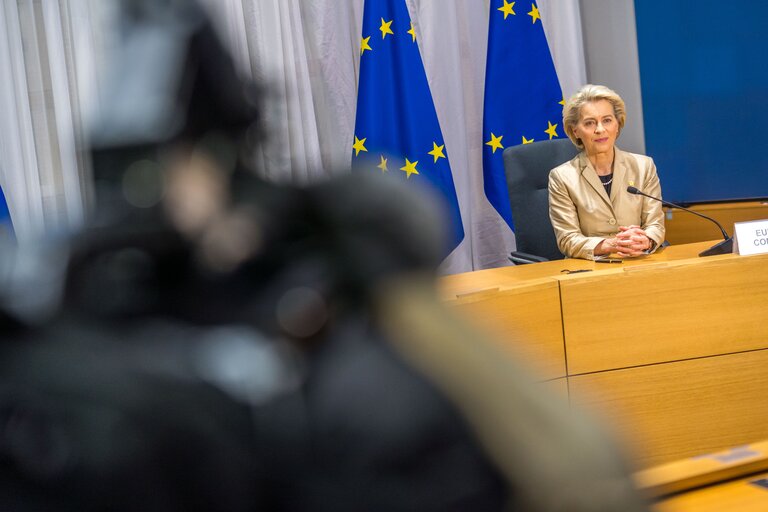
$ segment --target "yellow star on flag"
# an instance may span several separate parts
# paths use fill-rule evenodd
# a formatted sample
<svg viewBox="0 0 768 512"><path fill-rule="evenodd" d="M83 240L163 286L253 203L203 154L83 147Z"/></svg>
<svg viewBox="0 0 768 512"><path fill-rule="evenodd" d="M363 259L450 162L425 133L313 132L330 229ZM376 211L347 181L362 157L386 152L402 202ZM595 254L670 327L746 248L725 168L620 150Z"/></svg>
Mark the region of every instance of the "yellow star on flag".
<svg viewBox="0 0 768 512"><path fill-rule="evenodd" d="M532 17L532 22L534 25L537 19L541 19L538 8L537 8L535 4L532 4L532 9L530 12L526 13Z"/></svg>
<svg viewBox="0 0 768 512"><path fill-rule="evenodd" d="M367 139L367 138L360 139L359 140L357 136L355 136L355 141L352 147L355 151L355 156L358 156L359 152L363 151L367 152L367 150L364 146L364 144Z"/></svg>
<svg viewBox="0 0 768 512"><path fill-rule="evenodd" d="M563 106L565 105L565 101L564 96L559 103L558 101L558 105L559 104Z"/></svg>
<svg viewBox="0 0 768 512"><path fill-rule="evenodd" d="M492 132L491 135L491 140L484 144L488 145L492 147L492 154L493 152L494 154L497 149L503 149L504 147L501 143L503 136L504 135L496 137Z"/></svg>
<svg viewBox="0 0 768 512"><path fill-rule="evenodd" d="M413 26L413 23L411 22L410 28L411 29L406 32L412 36L412 42L415 42L416 40L416 33Z"/></svg>
<svg viewBox="0 0 768 512"><path fill-rule="evenodd" d="M553 137L557 137L558 135L556 129L558 125L556 124L553 125L552 123L548 121L548 129L544 131L549 135L549 137L550 141Z"/></svg>
<svg viewBox="0 0 768 512"><path fill-rule="evenodd" d="M361 39L360 52L362 56L364 52L363 51L368 50L372 51L372 49L369 45L370 36Z"/></svg>
<svg viewBox="0 0 768 512"><path fill-rule="evenodd" d="M515 2L510 2L512 3L507 2L507 0L503 0L504 3L502 7L496 9L504 13L504 19L506 19L508 15L516 15L516 14L513 9Z"/></svg>
<svg viewBox="0 0 768 512"><path fill-rule="evenodd" d="M412 162L410 162L406 157L405 162L405 166L401 167L400 170L405 171L408 179L413 174L414 174L418 175L419 173L416 168L418 161Z"/></svg>
<svg viewBox="0 0 768 512"><path fill-rule="evenodd" d="M377 165L377 168L381 169L382 172L387 172L388 170L387 163L387 159L382 156L384 155L380 155L381 160L379 165Z"/></svg>
<svg viewBox="0 0 768 512"><path fill-rule="evenodd" d="M446 157L443 152L444 146L444 144L439 146L433 140L433 150L427 153L434 157L434 162L432 163L437 163L438 158L446 158Z"/></svg>
<svg viewBox="0 0 768 512"><path fill-rule="evenodd" d="M381 25L379 28L382 34L382 39L384 39L388 33L389 34L394 35L394 34L391 28L391 23L392 25L393 20L391 20L387 22L382 18L381 19Z"/></svg>
<svg viewBox="0 0 768 512"><path fill-rule="evenodd" d="M526 137L524 136L522 136L522 144L529 144L535 141L533 140L535 139L526 139Z"/></svg>

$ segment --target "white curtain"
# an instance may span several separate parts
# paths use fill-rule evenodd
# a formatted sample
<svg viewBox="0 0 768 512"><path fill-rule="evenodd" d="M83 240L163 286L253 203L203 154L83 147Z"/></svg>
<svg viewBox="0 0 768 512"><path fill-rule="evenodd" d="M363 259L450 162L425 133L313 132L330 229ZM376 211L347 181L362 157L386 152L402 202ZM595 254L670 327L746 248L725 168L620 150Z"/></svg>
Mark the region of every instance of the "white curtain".
<svg viewBox="0 0 768 512"><path fill-rule="evenodd" d="M258 79L269 86L265 113L270 139L259 155L259 168L266 179L304 184L348 171L352 151L363 0L202 0L244 74ZM1 26L10 27L0 45L0 73L15 77L11 88L0 85L0 105L13 113L2 117L4 134L13 127L20 136L2 136L0 176L20 232L56 227L50 216L60 216L66 224L80 219L87 196L88 169L71 147L81 128L84 95L98 99L98 81L91 68L98 56L82 44L84 40L104 37L94 20L103 20L96 0L15 0L3 4ZM484 197L482 179L482 115L486 48L490 0L406 0L419 38L420 47L456 183L466 238L444 262L442 271L450 273L507 265L506 254L514 248L514 236ZM569 95L586 81L578 0L539 0L539 7L565 96ZM51 45L58 45L54 63L49 58L47 66L51 81L62 82L53 91L54 101L43 110L43 119L55 119L56 123L33 122L39 106L29 99L35 86L26 79L30 74L29 50L22 45L18 27L27 26L18 14L26 10L36 11L46 21L45 32ZM56 141L44 141L41 124ZM84 33L71 31L75 21Z"/></svg>
<svg viewBox="0 0 768 512"><path fill-rule="evenodd" d="M203 0L243 72L266 85L268 98L264 105L270 139L260 156L259 169L267 179L305 184L342 172L347 172L350 164L352 138L355 116L357 73L359 62L359 36L362 17L363 0L336 1L332 0Z"/></svg>
<svg viewBox="0 0 768 512"><path fill-rule="evenodd" d="M101 21L98 17L100 2L92 0L8 0L0 4L0 88L0 183L5 193L20 244L43 235L75 229L83 220L90 192L90 177L84 152L78 150L84 140L82 107L93 93L95 67L94 52L100 45L94 35L101 32Z"/></svg>
<svg viewBox="0 0 768 512"><path fill-rule="evenodd" d="M582 23L578 0L539 0L538 4L547 38L563 92L565 98L568 98L587 82L585 57L582 30Z"/></svg>

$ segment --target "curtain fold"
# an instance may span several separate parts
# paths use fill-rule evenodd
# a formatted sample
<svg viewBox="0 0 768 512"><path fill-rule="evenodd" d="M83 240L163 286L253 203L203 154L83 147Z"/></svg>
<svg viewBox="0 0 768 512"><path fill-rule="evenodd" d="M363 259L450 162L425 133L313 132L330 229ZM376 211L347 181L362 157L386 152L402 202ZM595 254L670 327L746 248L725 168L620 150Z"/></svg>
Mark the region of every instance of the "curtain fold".
<svg viewBox="0 0 768 512"><path fill-rule="evenodd" d="M354 124L360 26L362 18L362 1L306 0L259 1L247 0L204 0L204 5L222 32L225 41L244 74L259 81L265 88L264 114L269 138L256 156L259 173L266 179L303 184L311 183L348 170Z"/></svg>
<svg viewBox="0 0 768 512"><path fill-rule="evenodd" d="M16 2L3 2L0 8L0 22L5 30L0 30L0 75L8 78L0 81L0 185L4 190L17 235L20 240L42 233L44 229L43 196L39 177L35 171L38 167L32 123L32 115L27 77L19 8Z"/></svg>
<svg viewBox="0 0 768 512"><path fill-rule="evenodd" d="M0 12L0 75L9 79L0 81L0 185L5 191L20 244L55 232L69 232L83 223L90 195L91 183L88 163L82 148L85 137L83 108L93 88L95 47L91 35L102 30L102 19L94 19L99 11L92 0L62 0L56 1L16 0L1 3Z"/></svg>

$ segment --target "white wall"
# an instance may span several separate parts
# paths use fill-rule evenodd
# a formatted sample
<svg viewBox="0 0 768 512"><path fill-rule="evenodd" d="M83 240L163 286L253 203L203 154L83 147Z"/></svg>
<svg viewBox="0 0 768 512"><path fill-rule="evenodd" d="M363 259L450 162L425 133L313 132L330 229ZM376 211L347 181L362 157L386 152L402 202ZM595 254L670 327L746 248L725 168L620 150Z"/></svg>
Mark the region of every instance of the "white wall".
<svg viewBox="0 0 768 512"><path fill-rule="evenodd" d="M645 144L635 14L633 0L580 0L582 27L587 79L591 83L606 85L620 94L625 101L627 109L627 124L622 132L618 145L624 150L645 154Z"/></svg>

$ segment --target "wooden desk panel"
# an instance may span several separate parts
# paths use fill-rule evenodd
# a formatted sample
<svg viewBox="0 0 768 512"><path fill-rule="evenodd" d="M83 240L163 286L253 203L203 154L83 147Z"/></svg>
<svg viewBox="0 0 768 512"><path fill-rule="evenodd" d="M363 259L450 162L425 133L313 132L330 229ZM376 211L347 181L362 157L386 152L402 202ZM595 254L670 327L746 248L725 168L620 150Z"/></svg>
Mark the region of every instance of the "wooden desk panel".
<svg viewBox="0 0 768 512"><path fill-rule="evenodd" d="M652 467L635 473L634 478L637 488L654 498L658 498L708 485L712 485L768 471L768 441L762 441L746 445L742 445L721 451L683 459Z"/></svg>
<svg viewBox="0 0 768 512"><path fill-rule="evenodd" d="M565 377L565 359L558 284L553 280L545 280L501 291L471 293L446 304L464 316L467 321L489 334L491 339L495 339L527 361L542 380Z"/></svg>
<svg viewBox="0 0 768 512"><path fill-rule="evenodd" d="M668 498L656 504L652 510L656 512L763 512L768 510L768 488L761 485L756 485L756 481L765 481L768 477L768 472L749 477L695 490L679 495Z"/></svg>
<svg viewBox="0 0 768 512"><path fill-rule="evenodd" d="M634 451L634 459L642 468L700 454L712 452L768 438L768 401L765 396L768 385L768 350L755 351L576 376L568 378L569 392L573 404L597 409Z"/></svg>
<svg viewBox="0 0 768 512"><path fill-rule="evenodd" d="M623 272L603 273L561 280L561 295L568 370L571 375L661 362L678 360L768 347L768 255L741 257L726 255L626 268Z"/></svg>

